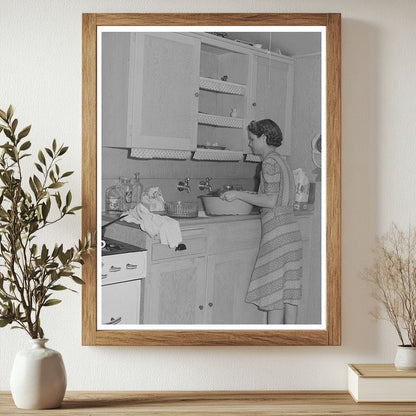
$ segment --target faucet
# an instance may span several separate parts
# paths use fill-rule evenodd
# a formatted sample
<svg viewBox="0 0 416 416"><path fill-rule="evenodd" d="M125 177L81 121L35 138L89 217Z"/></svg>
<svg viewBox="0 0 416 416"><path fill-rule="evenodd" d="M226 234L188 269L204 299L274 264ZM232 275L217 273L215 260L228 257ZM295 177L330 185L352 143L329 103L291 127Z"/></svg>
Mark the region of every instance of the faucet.
<svg viewBox="0 0 416 416"><path fill-rule="evenodd" d="M205 189L209 191L210 192L212 191L212 187L210 181L213 178L206 177L204 181L200 181L198 186L199 190L205 190Z"/></svg>
<svg viewBox="0 0 416 416"><path fill-rule="evenodd" d="M183 180L185 181L179 181L177 185L177 189L180 191L186 190L188 194L189 193L191 192L190 183L189 185L190 178L187 177Z"/></svg>

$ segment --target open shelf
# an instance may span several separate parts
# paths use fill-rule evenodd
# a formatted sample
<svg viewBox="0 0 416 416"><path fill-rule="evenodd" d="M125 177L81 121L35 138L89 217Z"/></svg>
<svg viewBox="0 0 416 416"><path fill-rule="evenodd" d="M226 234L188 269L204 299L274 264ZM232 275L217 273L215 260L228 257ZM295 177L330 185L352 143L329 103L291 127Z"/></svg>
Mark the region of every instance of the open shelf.
<svg viewBox="0 0 416 416"><path fill-rule="evenodd" d="M238 128L240 129L243 128L244 119L239 118L222 116L202 113L198 113L198 123L203 124L221 127Z"/></svg>
<svg viewBox="0 0 416 416"><path fill-rule="evenodd" d="M199 85L200 89L202 89L221 93L225 93L235 95L245 95L246 91L246 86L244 85L229 82L210 78L200 77Z"/></svg>

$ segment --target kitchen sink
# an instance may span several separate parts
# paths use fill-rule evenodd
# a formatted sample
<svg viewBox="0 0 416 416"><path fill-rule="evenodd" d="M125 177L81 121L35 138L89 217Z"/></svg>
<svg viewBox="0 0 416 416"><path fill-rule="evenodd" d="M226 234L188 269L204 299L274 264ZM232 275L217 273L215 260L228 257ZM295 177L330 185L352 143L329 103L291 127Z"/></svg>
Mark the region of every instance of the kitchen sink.
<svg viewBox="0 0 416 416"><path fill-rule="evenodd" d="M235 200L231 202L226 201L217 196L204 195L200 197L202 200L205 211L208 215L246 215L250 214L254 206L241 200Z"/></svg>

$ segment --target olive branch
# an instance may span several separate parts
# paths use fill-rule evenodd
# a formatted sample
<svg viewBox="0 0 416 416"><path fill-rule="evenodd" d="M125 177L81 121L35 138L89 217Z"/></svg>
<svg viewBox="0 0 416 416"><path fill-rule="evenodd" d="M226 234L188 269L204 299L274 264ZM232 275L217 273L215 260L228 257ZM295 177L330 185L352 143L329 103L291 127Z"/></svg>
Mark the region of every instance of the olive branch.
<svg viewBox="0 0 416 416"><path fill-rule="evenodd" d="M44 338L40 317L42 309L60 303L60 299L52 298L55 292L66 290L74 291L60 282L64 278L68 278L78 284L84 284L83 280L75 274L83 263L83 258L94 249L93 240L90 232L73 247L65 250L62 244L56 243L51 250L46 244L37 244L38 232L60 221L66 216L75 214L82 206L71 206L72 195L70 190L63 194L60 189L65 186L65 179L74 173L71 171L61 172L58 162L69 148L58 144L54 138L51 147L39 151L35 163L36 173L28 177L27 185L24 181L21 160L32 155L27 152L31 147L31 142L25 139L30 133L31 126L25 127L17 133L18 119L13 117L14 108L10 105L7 111L0 110L0 132L6 136L6 141L0 145L0 328L14 323L12 327L25 330L32 338Z"/></svg>

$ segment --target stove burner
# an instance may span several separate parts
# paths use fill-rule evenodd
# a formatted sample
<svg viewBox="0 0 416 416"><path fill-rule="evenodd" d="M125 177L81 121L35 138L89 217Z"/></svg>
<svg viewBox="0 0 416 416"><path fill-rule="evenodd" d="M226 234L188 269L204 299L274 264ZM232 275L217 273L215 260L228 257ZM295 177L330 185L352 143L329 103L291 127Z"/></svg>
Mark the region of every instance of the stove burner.
<svg viewBox="0 0 416 416"><path fill-rule="evenodd" d="M108 255L117 254L121 254L135 252L146 251L146 250L136 246L126 243L115 240L105 238L102 242L101 253L103 256Z"/></svg>
<svg viewBox="0 0 416 416"><path fill-rule="evenodd" d="M121 250L121 246L119 244L108 242L104 240L105 244L103 250L111 252L112 251L117 251Z"/></svg>

